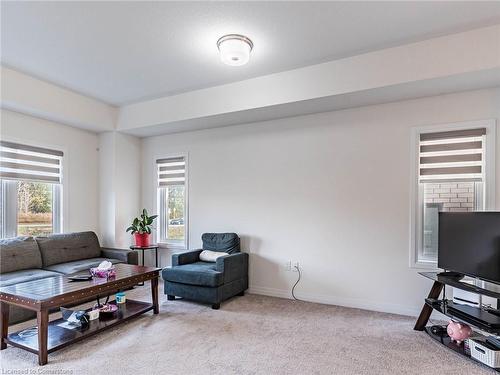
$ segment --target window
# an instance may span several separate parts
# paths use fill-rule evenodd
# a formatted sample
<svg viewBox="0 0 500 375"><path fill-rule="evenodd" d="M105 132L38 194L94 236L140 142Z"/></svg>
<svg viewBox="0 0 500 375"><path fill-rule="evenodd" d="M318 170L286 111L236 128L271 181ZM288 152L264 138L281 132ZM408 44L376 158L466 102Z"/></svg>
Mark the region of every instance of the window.
<svg viewBox="0 0 500 375"><path fill-rule="evenodd" d="M486 121L466 124L446 125L442 127L424 128L415 131L415 156L416 164L413 186L413 194L411 260L413 266L435 268L438 254L438 222L439 212L455 212L482 211L494 206L494 150L495 132L494 123Z"/></svg>
<svg viewBox="0 0 500 375"><path fill-rule="evenodd" d="M4 238L25 235L36 236L62 232L62 161L63 153L59 151L2 141L0 141L0 237Z"/></svg>
<svg viewBox="0 0 500 375"><path fill-rule="evenodd" d="M183 156L157 159L158 185L158 206L159 218L158 237L160 242L165 243L173 247L187 248L187 215L186 198L187 194L186 181L187 172L186 169L186 158Z"/></svg>

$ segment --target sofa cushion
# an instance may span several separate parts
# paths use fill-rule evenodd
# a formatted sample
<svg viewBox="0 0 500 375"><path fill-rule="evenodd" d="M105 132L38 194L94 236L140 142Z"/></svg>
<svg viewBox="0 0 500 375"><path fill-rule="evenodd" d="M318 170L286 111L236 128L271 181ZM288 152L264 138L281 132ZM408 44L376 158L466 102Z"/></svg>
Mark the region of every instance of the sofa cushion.
<svg viewBox="0 0 500 375"><path fill-rule="evenodd" d="M57 277L62 275L56 272L39 269L26 269L23 270L0 274L0 287L2 287L20 283L30 281L38 280L47 278L52 277Z"/></svg>
<svg viewBox="0 0 500 375"><path fill-rule="evenodd" d="M96 233L88 231L90 232L84 232L64 234L56 234L45 237L37 237L35 238L39 246L42 257L43 264L43 268L56 264L64 263L84 259L96 258L101 256L101 250Z"/></svg>
<svg viewBox="0 0 500 375"><path fill-rule="evenodd" d="M193 285L215 287L219 286L223 284L223 273L216 271L216 263L198 262L172 267L163 268L162 275L163 279L167 281Z"/></svg>
<svg viewBox="0 0 500 375"><path fill-rule="evenodd" d="M86 270L88 270L93 267L97 267L101 262L105 260L109 261L114 264L123 263L121 260L109 258L102 258L101 257L97 258L83 259L80 260L52 265L45 268L45 269L63 274L70 274Z"/></svg>
<svg viewBox="0 0 500 375"><path fill-rule="evenodd" d="M217 252L225 252L229 254L240 252L240 239L236 233L203 233L202 236L203 250L209 250Z"/></svg>
<svg viewBox="0 0 500 375"><path fill-rule="evenodd" d="M6 273L28 269L42 268L42 259L40 251L36 242L32 237L15 237L17 238L1 239L0 242L0 256L1 262L0 273Z"/></svg>

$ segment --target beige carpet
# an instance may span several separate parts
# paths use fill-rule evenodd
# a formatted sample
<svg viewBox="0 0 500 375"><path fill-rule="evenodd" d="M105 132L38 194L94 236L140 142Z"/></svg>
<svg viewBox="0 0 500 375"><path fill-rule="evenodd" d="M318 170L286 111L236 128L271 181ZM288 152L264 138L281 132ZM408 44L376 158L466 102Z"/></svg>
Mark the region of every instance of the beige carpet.
<svg viewBox="0 0 500 375"><path fill-rule="evenodd" d="M438 374L493 374L494 372L464 359L440 346L425 334L412 331L414 319L402 316L253 295L235 298L223 304L220 310L216 311L207 306L184 301L169 301L161 294L161 311L157 317L149 313L120 326L49 355L49 364L41 368L37 367L37 358L33 354L11 347L1 352L2 374L28 373L39 374L218 374ZM128 297L147 300L150 296L149 284L126 293Z"/></svg>

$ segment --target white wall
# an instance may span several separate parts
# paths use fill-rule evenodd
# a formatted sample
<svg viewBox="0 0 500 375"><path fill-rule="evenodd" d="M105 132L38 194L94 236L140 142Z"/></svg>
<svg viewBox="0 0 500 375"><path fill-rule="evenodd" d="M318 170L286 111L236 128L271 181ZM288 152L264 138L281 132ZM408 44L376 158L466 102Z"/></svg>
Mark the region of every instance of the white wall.
<svg viewBox="0 0 500 375"><path fill-rule="evenodd" d="M116 214L115 207L116 203L115 194L114 176L115 162L115 136L114 132L106 132L98 135L99 145L99 190L100 230L102 246L115 247L115 218Z"/></svg>
<svg viewBox="0 0 500 375"><path fill-rule="evenodd" d="M409 267L410 147L410 127L500 117L500 89L496 88L359 108L217 129L147 138L143 139L143 204L150 209L155 209L154 157L181 152L189 152L189 188L190 248L199 247L201 233L208 231L235 231L242 236L244 249L250 253L250 285L253 292L287 297L296 274L283 271L286 260L298 260L302 266L304 275L296 294L307 300L407 314L417 314L431 284ZM162 261L166 266L170 254L164 250ZM497 183L497 201L500 205L500 183Z"/></svg>
<svg viewBox="0 0 500 375"><path fill-rule="evenodd" d="M16 141L41 146L59 149L64 152L63 171L64 184L63 193L63 223L65 232L91 230L98 232L99 222L98 199L98 160L99 156L98 147L98 138L96 134L57 123L2 109L1 114L1 126L0 133L1 139Z"/></svg>
<svg viewBox="0 0 500 375"><path fill-rule="evenodd" d="M141 203L141 168L142 164L141 159L141 140L136 137L124 134L117 133L116 151L115 155L116 159L116 164L115 183L117 187L116 201L115 240L116 245L123 247L127 247L131 244L132 238L131 233L124 232L133 219L138 216L142 210Z"/></svg>
<svg viewBox="0 0 500 375"><path fill-rule="evenodd" d="M2 108L19 112L45 119L92 131L114 130L117 114L117 108L97 100L56 85L6 67L0 66L1 86L1 96L0 101Z"/></svg>
<svg viewBox="0 0 500 375"><path fill-rule="evenodd" d="M130 234L125 232L133 218L137 217L140 213L141 165L141 140L136 137L115 132L106 132L99 135L100 149L100 219L100 229L104 246L129 248L132 238Z"/></svg>

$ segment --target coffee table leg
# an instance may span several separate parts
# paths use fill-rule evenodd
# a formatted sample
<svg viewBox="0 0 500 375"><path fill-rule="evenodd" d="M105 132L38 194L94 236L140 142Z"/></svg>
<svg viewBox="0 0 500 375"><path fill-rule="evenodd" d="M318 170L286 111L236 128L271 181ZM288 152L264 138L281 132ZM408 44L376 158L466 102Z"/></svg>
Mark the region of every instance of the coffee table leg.
<svg viewBox="0 0 500 375"><path fill-rule="evenodd" d="M0 331L1 329L1 345L0 350L6 349L7 347L5 340L6 339L8 334L9 312L9 306L6 302L1 302L0 305L0 310L1 318L0 322L1 326Z"/></svg>
<svg viewBox="0 0 500 375"><path fill-rule="evenodd" d="M48 310L44 310L40 311L37 311L38 336L38 361L40 366L47 364L48 358L47 346L48 336Z"/></svg>
<svg viewBox="0 0 500 375"><path fill-rule="evenodd" d="M151 286L152 296L153 308L154 314L158 314L159 313L159 309L158 290L158 277L153 277L155 278L151 279Z"/></svg>

